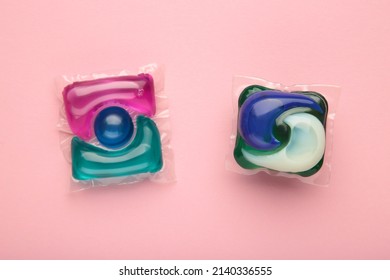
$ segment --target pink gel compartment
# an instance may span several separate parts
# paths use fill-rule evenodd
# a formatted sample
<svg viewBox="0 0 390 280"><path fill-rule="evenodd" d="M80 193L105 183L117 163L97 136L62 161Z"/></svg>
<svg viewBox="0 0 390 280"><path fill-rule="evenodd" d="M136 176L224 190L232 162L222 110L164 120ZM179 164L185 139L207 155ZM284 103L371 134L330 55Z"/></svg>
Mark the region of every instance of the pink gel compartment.
<svg viewBox="0 0 390 280"><path fill-rule="evenodd" d="M90 140L93 135L93 130L91 124L96 113L101 107L117 105L121 105L131 109L137 113L145 115L150 117L154 115L156 111L156 107L152 77L148 74L140 74L137 76L128 76L110 77L87 81L75 82L65 87L63 91L63 97L67 118L72 132L83 140Z"/></svg>

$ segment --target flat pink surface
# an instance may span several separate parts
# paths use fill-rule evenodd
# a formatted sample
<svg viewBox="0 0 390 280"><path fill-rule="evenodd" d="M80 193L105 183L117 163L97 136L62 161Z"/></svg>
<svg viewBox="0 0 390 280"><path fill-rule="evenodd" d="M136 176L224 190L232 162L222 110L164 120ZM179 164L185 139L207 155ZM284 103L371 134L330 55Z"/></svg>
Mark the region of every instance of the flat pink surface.
<svg viewBox="0 0 390 280"><path fill-rule="evenodd" d="M167 259L251 259L256 258L279 259L374 259L390 258L390 109L390 30L390 1L76 1L2 1L0 12L0 257L6 259L85 259ZM165 63L166 69L166 92L171 96L171 115L178 182L172 185L141 184L125 187L69 193L70 166L66 163L60 150L57 130L58 104L55 94L55 78L64 73L87 73L114 69L133 68L154 61ZM225 171L224 164L231 127L231 81L234 74L253 75L284 84L303 83L324 83L341 85L343 90L335 126L332 182L328 189L296 184L289 185L285 180L262 176L247 177Z"/></svg>

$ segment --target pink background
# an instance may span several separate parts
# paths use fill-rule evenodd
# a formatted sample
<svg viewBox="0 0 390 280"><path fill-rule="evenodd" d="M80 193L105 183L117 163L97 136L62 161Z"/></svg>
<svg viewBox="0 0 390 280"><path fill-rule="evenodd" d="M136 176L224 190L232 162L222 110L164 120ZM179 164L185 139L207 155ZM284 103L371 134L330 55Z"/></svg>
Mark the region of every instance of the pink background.
<svg viewBox="0 0 390 280"><path fill-rule="evenodd" d="M267 258L274 259L343 259L390 258L390 186L389 181L390 103L390 30L390 1L119 1L1 1L0 8L0 156L0 258L52 259L75 258L108 259L114 258L237 259ZM70 167L62 157L57 129L58 105L55 95L55 78L64 73L86 73L113 69L134 68L153 61L162 62L166 67L166 90L171 98L171 115L178 182L172 185L140 184L131 186L74 193L69 192ZM224 165L231 127L231 79L234 74L252 75L287 84L300 83L325 83L341 85L343 90L335 126L332 182L328 189L289 183L285 180L262 176L245 177L225 170Z"/></svg>

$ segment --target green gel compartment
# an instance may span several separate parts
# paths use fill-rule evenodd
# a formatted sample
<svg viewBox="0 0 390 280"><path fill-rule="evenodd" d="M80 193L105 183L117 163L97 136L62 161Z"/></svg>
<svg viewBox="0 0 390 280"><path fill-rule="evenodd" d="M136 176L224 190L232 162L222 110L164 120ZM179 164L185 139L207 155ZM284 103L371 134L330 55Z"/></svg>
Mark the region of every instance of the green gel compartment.
<svg viewBox="0 0 390 280"><path fill-rule="evenodd" d="M72 169L73 177L78 180L86 180L113 177L134 175L142 173L154 173L160 171L163 164L160 135L155 123L150 118L140 115L136 119L136 133L133 139L126 147L115 150L104 149L84 141L78 137L74 137L71 144L72 154Z"/></svg>

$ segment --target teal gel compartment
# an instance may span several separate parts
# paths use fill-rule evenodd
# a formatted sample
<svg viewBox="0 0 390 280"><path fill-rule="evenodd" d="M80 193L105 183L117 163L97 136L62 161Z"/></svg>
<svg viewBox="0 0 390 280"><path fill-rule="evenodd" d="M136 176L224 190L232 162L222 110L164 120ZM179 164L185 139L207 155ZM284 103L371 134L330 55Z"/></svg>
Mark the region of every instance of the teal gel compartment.
<svg viewBox="0 0 390 280"><path fill-rule="evenodd" d="M71 144L72 152L72 169L73 177L78 180L86 180L111 177L126 176L144 173L154 173L160 171L163 164L160 135L155 123L149 118L139 115L136 120L136 135L130 144L124 148L119 150L107 150L85 142L78 137L74 137Z"/></svg>

